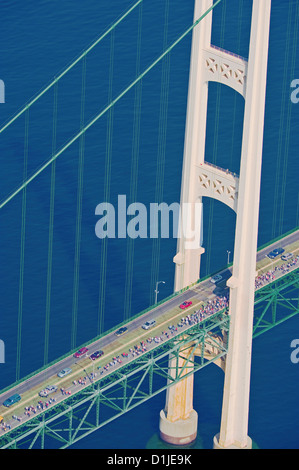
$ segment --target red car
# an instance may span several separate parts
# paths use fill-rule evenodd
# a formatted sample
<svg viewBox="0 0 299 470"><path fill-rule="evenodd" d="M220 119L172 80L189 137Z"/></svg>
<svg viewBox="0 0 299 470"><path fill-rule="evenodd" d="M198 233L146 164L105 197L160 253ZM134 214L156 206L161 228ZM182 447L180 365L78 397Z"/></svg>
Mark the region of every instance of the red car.
<svg viewBox="0 0 299 470"><path fill-rule="evenodd" d="M191 304L192 306L192 301L186 301L184 302L180 305L181 310L182 309L184 309L190 306Z"/></svg>
<svg viewBox="0 0 299 470"><path fill-rule="evenodd" d="M75 358L79 358L86 354L88 352L88 348L86 347L84 347L82 348L75 353L74 356Z"/></svg>

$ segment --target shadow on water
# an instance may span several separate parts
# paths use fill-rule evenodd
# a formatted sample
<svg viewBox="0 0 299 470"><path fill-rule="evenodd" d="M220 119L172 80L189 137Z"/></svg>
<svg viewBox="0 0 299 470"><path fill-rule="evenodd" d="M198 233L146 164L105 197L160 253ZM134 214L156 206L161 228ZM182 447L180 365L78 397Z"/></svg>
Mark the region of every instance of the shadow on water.
<svg viewBox="0 0 299 470"><path fill-rule="evenodd" d="M203 442L202 438L198 435L195 441L189 445L179 446L174 445L166 443L166 442L161 439L160 440L159 434L155 433L149 440L146 446L146 449L155 449L159 450L160 449L165 450L169 449L170 450L174 450L195 449L203 449Z"/></svg>
<svg viewBox="0 0 299 470"><path fill-rule="evenodd" d="M198 434L196 440L192 443L188 445L182 446L177 446L169 444L165 442L160 438L158 433L155 433L149 440L147 443L146 448L147 449L154 450L152 449L159 450L172 450L203 449L207 449L207 447L204 447L204 438L199 435ZM259 448L256 442L252 440L252 449L259 449Z"/></svg>

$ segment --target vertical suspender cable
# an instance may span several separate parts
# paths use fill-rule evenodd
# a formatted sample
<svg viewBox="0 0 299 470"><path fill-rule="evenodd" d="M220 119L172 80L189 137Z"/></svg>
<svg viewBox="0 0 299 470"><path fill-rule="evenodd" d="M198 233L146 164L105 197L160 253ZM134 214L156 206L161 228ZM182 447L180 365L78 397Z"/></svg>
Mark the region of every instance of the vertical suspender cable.
<svg viewBox="0 0 299 470"><path fill-rule="evenodd" d="M105 306L106 284L107 262L108 237L105 237L102 241L100 268L100 275L99 296L98 309L97 330L97 334L101 334L104 330L104 318ZM105 170L104 189L104 201L108 202L110 198L111 170L112 153L113 133L113 118L114 108L112 105L107 114L107 122L106 145ZM109 80L108 97L108 101L109 103L112 99L114 64L114 51L115 33L114 30L111 32L110 49Z"/></svg>
<svg viewBox="0 0 299 470"><path fill-rule="evenodd" d="M51 166L51 177L50 200L49 226L48 247L48 258L47 279L46 302L45 325L44 357L44 365L48 363L49 343L50 320L51 306L51 298L52 276L53 250L53 241L54 219L55 195L56 164L56 161L54 161ZM54 87L53 106L52 140L52 155L54 155L56 150L57 120L57 110L58 88L58 83L57 81Z"/></svg>
<svg viewBox="0 0 299 470"><path fill-rule="evenodd" d="M130 188L130 203L136 202L137 194L138 173L139 159L140 124L141 114L142 84L142 79L136 85L134 99L134 116L133 131L132 152L131 165ZM128 236L127 241L126 264L126 271L124 309L123 319L126 320L130 317L131 311L132 292L133 284L134 252L134 239ZM139 8L138 29L136 63L136 78L140 73L140 63L141 43L142 21L142 3Z"/></svg>
<svg viewBox="0 0 299 470"><path fill-rule="evenodd" d="M236 107L238 95L238 93L234 93L234 108L233 112L232 131L232 136L231 153L230 157L229 168L232 169L233 165L233 153L235 138L235 134L236 112ZM240 47L242 32L242 21L243 4L243 0L239 0L239 10L238 19L239 17L238 26L237 44L236 51L235 51L238 55L240 52Z"/></svg>
<svg viewBox="0 0 299 470"><path fill-rule="evenodd" d="M205 16L211 12L222 0L216 0L210 8L188 28L158 57L134 80L107 105L98 113L74 136L57 151L56 154L49 159L41 166L14 191L3 200L0 203L0 209L10 202L23 188L29 184L36 178L55 160L61 155L90 128L119 101L140 81L178 44L203 20ZM0 132L4 130L3 127ZM87 54L88 50L84 53Z"/></svg>
<svg viewBox="0 0 299 470"><path fill-rule="evenodd" d="M281 108L280 117L277 151L276 176L275 180L274 193L274 203L272 223L272 234L271 238L274 239L277 234L276 230L277 228L277 223L279 199L280 192L281 170L280 164L282 157L283 136L285 117L286 99L285 95L285 91L287 88L287 82L289 75L289 70L288 66L290 45L290 34L292 23L293 17L292 2L289 3L288 18L287 28L286 35L286 41L284 61L284 70L282 88Z"/></svg>
<svg viewBox="0 0 299 470"><path fill-rule="evenodd" d="M164 186L165 156L166 148L167 122L168 103L169 93L170 69L170 53L165 56L165 58L162 63L162 75L161 80L160 103L159 126L158 140L157 161L156 183L155 194L155 202L160 204L163 200ZM151 271L150 296L150 305L154 304L154 298L155 294L154 290L159 276L160 248L160 242L159 231L158 233L158 237L153 239ZM164 31L163 48L166 49L167 45L169 13L169 0L165 1L165 12Z"/></svg>
<svg viewBox="0 0 299 470"><path fill-rule="evenodd" d="M283 221L285 205L285 195L287 179L287 169L288 165L289 145L290 140L291 120L291 112L293 108L290 98L288 101L287 113L285 142L283 156L282 180L281 197L281 201L279 219L278 235L282 235L283 231ZM291 66L289 76L293 77L295 72L295 66L297 46L298 26L299 12L298 3L297 1L296 6L294 28L294 34L293 41Z"/></svg>
<svg viewBox="0 0 299 470"><path fill-rule="evenodd" d="M213 147L213 154L212 163L215 164L216 162L218 147L219 116L220 109L221 93L222 85L217 83L216 110L214 130L213 139L214 140ZM211 252L212 240L213 218L214 206L214 199L211 199L210 202L209 214L208 229L207 243L208 247L206 253L207 251L206 266L206 276L210 273ZM224 46L223 45L224 33L226 10L226 1L222 5L223 10L222 11L221 27L220 38L220 47Z"/></svg>
<svg viewBox="0 0 299 470"><path fill-rule="evenodd" d="M82 209L83 190L84 170L85 133L83 132L80 138L78 170L77 200L76 228L75 251L74 269L73 292L72 324L71 331L71 348L73 349L76 345L78 311L79 289L80 261L81 239ZM86 82L86 54L82 62L82 75L81 98L81 113L80 124L81 130L84 126L85 100Z"/></svg>
<svg viewBox="0 0 299 470"><path fill-rule="evenodd" d="M26 222L26 211L27 195L27 191L26 186L22 192L22 208L21 231L20 263L19 278L19 289L18 312L18 321L17 342L16 365L16 380L20 380L21 345L22 347L22 334L23 312L24 277L25 248ZM25 115L25 123L24 146L24 156L23 177L23 181L25 181L27 177L28 153L29 120L29 109L27 109Z"/></svg>

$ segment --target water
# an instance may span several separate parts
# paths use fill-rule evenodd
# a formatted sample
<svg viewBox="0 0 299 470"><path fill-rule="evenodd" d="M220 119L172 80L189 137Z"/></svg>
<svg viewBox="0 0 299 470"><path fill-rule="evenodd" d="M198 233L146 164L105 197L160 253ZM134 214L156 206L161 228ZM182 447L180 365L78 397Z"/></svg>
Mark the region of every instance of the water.
<svg viewBox="0 0 299 470"><path fill-rule="evenodd" d="M77 326L72 316L78 175L79 140L57 159L56 166L52 280L48 361L53 360L71 349L73 338L78 346L97 335L99 320L100 263L103 244L95 235L95 207L109 194L109 201L116 205L118 194L127 194L128 204L134 200L147 205L158 198L168 203L179 202L190 52L190 35L171 52L169 70L166 62L159 65L143 78L139 93L141 104L134 107L135 90L131 90L115 107L112 115L107 115L88 131L85 138L80 267ZM101 2L86 0L84 4L67 0L63 2L44 0L39 2L15 0L1 3L1 59L0 78L5 81L6 101L0 108L2 124L56 75L133 3L127 1ZM298 107L290 101L290 81L299 77L296 29L296 1L277 2L273 0L271 24L259 230L259 245L298 225ZM194 1L171 0L167 34L165 40L165 2L145 0L143 5L140 61L138 63L138 9L116 30L112 43L110 35L86 60L85 109L82 115L82 64L75 67L71 74L60 82L57 91L57 131L55 149L59 148L79 129L80 121L86 123L108 102L109 96L115 97L163 51L163 40L169 46L192 22ZM249 434L261 448L299 448L297 389L299 366L290 362L290 342L298 336L299 318L294 318L254 341L253 348ZM27 200L20 375L24 376L43 365L47 280L51 169L47 169L27 189ZM133 272L127 268L127 254L132 248L125 240L109 239L103 329L108 329L153 303L154 280L165 280L165 285L160 285L159 299L170 294L173 288L175 240L161 240L160 246L147 239L135 240ZM16 380L17 340L22 199L20 194L1 211L1 301L0 336L6 343L6 361L1 367L1 389ZM238 173L243 100L231 90L212 83L209 89L209 108L207 132L207 160ZM164 405L165 395L161 394L78 443L76 448L143 448L160 445L157 438L159 412ZM233 253L234 213L229 209L207 199L204 206L204 244L207 254L203 256L202 275L217 270L226 263L228 249ZM219 431L223 380L223 372L212 364L196 376L194 406L199 415L200 446L211 448L213 436ZM213 32L213 43L247 57L251 1L226 0L217 8ZM28 175L37 169L52 153L53 88L29 113ZM23 179L24 133L24 116L0 137L2 168L0 196L3 200ZM106 154L111 155L111 183L109 192L106 185L105 168ZM110 117L113 121L112 146L109 151L106 128ZM132 173L131 160L139 142L138 167ZM168 94L161 94L161 73L169 82ZM160 112L160 96L168 111L166 119ZM140 129L134 120L134 108L141 116ZM126 286L132 285L132 297L125 296ZM157 158L165 163L164 174L157 164ZM109 70L113 80L112 92L109 88ZM218 120L216 103L220 103Z"/></svg>

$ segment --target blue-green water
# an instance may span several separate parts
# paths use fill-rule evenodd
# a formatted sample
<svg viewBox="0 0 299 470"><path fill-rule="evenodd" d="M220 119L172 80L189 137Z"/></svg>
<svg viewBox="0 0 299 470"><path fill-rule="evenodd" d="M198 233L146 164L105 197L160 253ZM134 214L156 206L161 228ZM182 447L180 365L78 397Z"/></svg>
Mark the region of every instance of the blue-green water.
<svg viewBox="0 0 299 470"><path fill-rule="evenodd" d="M169 204L179 201L183 151L191 38L190 34L171 52L169 63L160 64L143 79L136 95L133 88L113 109L112 147L108 146L107 115L86 133L84 151L83 191L77 328L72 331L74 268L78 178L79 142L75 143L56 162L55 201L49 347L48 361L53 360L71 349L74 332L77 346L96 336L98 329L102 242L95 235L95 208L105 197L105 163L108 154L111 158L110 202L116 204L118 194L127 194L128 204L134 200L147 205L158 197ZM0 105L0 120L2 124L67 65L133 3L123 0L99 1L17 0L1 3L1 44L0 77L5 83L5 104ZM163 51L163 43L169 45L192 23L194 1L181 2L177 0L166 2L144 0L141 17L139 8L109 36L86 59L85 109L82 115L82 62L57 87L57 120L56 149L107 104L109 96L115 97ZM259 232L259 246L298 225L298 184L299 106L290 101L290 82L299 76L297 39L298 1L273 1L270 36ZM253 341L253 350L249 434L261 448L299 448L298 428L299 410L297 397L299 366L290 361L290 342L299 335L299 319L295 318ZM51 168L28 186L27 199L20 375L24 376L43 365L47 282ZM104 330L123 321L129 311L133 315L153 302L154 280L161 280L159 299L170 294L173 288L174 268L172 260L176 250L176 239L161 240L160 249L151 239L137 239L134 244L134 262L132 272L127 267L127 240L108 240ZM19 311L20 246L22 199L20 194L1 211L1 294L0 337L6 345L6 363L0 365L1 389L16 379L17 338ZM207 131L207 160L238 173L244 100L228 88L211 83L209 89L209 107ZM165 395L161 394L78 443L77 448L144 448L153 445L158 428L159 411L164 405ZM204 205L204 244L206 251L202 263L202 275L216 270L226 263L228 250L233 251L235 213L215 202L205 200ZM194 408L198 411L200 440L204 448L211 448L213 435L219 431L223 381L223 373L215 366L210 366L195 376ZM251 1L223 0L214 13L213 43L247 57L251 7ZM28 155L28 175L52 155L53 89L29 112ZM25 121L24 117L0 136L1 160L2 164L0 194L1 200L23 180L24 136ZM138 166L134 165L136 174L130 169L135 148L139 148ZM125 297L125 289L131 285L132 298ZM109 86L109 69L112 76L112 90ZM140 128L135 124L140 114ZM161 76L166 87L161 89Z"/></svg>

